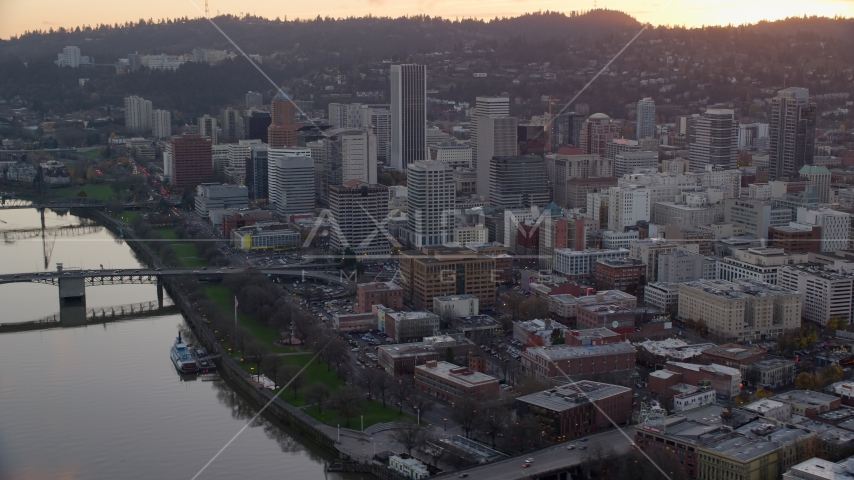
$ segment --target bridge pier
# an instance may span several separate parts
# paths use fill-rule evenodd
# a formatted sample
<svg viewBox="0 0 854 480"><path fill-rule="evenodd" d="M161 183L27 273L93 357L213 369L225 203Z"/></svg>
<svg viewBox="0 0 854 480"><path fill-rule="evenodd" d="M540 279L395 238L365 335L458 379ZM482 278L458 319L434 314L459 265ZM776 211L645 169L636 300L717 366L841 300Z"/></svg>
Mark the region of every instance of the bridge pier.
<svg viewBox="0 0 854 480"><path fill-rule="evenodd" d="M163 289L162 276L158 276L156 286L157 296L158 308L163 308Z"/></svg>
<svg viewBox="0 0 854 480"><path fill-rule="evenodd" d="M58 279L59 289L59 295L60 305L73 304L85 304L85 278L81 276L79 277L61 277Z"/></svg>

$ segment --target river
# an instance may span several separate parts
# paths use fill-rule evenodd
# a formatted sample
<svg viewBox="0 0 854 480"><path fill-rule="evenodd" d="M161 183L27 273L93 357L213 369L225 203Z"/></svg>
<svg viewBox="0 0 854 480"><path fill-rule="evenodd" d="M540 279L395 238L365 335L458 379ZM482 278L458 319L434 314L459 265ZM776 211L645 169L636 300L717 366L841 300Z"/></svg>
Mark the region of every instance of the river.
<svg viewBox="0 0 854 480"><path fill-rule="evenodd" d="M178 314L106 324L0 334L0 479L191 479L244 425L256 411L222 381L182 380L168 358L169 347L185 321ZM128 246L105 228L76 229L75 235L66 235L86 220L70 215L45 211L46 243L37 231L42 223L36 210L0 210L0 235L7 233L0 245L0 273L15 273L45 270L45 250L50 252L49 270L59 261L66 268L137 268L142 266ZM306 440L262 417L249 427L205 471L199 479L268 478L317 479L353 479L367 476L324 473L324 461L331 459ZM0 285L0 323L34 320L59 313L58 293L55 286L34 284ZM87 287L86 308L116 306L156 300L155 287L149 284ZM62 231L51 245L52 231Z"/></svg>

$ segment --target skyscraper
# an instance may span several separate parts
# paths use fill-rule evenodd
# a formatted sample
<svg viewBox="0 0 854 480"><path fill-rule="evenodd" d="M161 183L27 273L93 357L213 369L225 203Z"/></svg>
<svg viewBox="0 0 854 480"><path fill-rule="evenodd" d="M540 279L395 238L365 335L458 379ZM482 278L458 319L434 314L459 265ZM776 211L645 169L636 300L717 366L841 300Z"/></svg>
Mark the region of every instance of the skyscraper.
<svg viewBox="0 0 854 480"><path fill-rule="evenodd" d="M246 139L259 139L263 143L268 143L268 130L271 123L271 116L270 112L257 111L253 111L244 118L245 131L244 135Z"/></svg>
<svg viewBox="0 0 854 480"><path fill-rule="evenodd" d="M288 215L300 213L308 213L313 210L315 197L314 186L314 164L310 154L310 149L304 148L268 148L268 195L269 203L275 205L276 214L283 220L287 220Z"/></svg>
<svg viewBox="0 0 854 480"><path fill-rule="evenodd" d="M392 65L390 70L391 90L391 115L392 119L391 138L391 166L398 170L405 170L410 163L427 159L426 134L426 65L404 64L402 65Z"/></svg>
<svg viewBox="0 0 854 480"><path fill-rule="evenodd" d="M509 97L495 96L478 96L476 99L475 109L471 117L470 128L470 143L472 150L473 169L477 169L478 154L477 151L477 118L482 116L505 117L510 116ZM487 157L487 163L491 157Z"/></svg>
<svg viewBox="0 0 854 480"><path fill-rule="evenodd" d="M655 123L655 104L652 98L646 97L637 102L636 137L638 140L649 137L654 137L656 132Z"/></svg>
<svg viewBox="0 0 854 480"><path fill-rule="evenodd" d="M549 203L550 197L547 168L543 158L535 155L525 156L495 156L490 160L489 197L490 203L499 207L510 208L522 207L527 208L534 206L541 207Z"/></svg>
<svg viewBox="0 0 854 480"><path fill-rule="evenodd" d="M592 115L583 123L579 138L580 148L583 154L593 154L602 157L606 156L607 152L607 146L611 141L619 136L619 127L611 121L610 117L603 113L597 113Z"/></svg>
<svg viewBox="0 0 854 480"><path fill-rule="evenodd" d="M246 93L245 99L246 109L261 109L263 106L263 97L261 93L252 91Z"/></svg>
<svg viewBox="0 0 854 480"><path fill-rule="evenodd" d="M775 180L790 176L796 176L803 166L813 164L815 141L816 111L816 104L809 101L809 89L803 88L791 87L778 92L776 97L772 99L771 122L770 120L769 178Z"/></svg>
<svg viewBox="0 0 854 480"><path fill-rule="evenodd" d="M453 170L443 163L436 161L418 161L407 165L407 200L408 204L407 225L408 242L417 250L426 245L440 245L453 240L455 192L453 177Z"/></svg>
<svg viewBox="0 0 854 480"><path fill-rule="evenodd" d="M212 167L211 138L199 135L186 134L179 137L173 137L171 141L171 172L170 176L172 185L177 188L194 187L202 183L210 182L212 178Z"/></svg>
<svg viewBox="0 0 854 480"><path fill-rule="evenodd" d="M340 128L327 131L327 137L323 139L323 166L321 170L320 189L320 197L322 202L328 205L331 186L344 184L350 180L357 179L370 184L376 183L377 176L376 143L372 136L362 129Z"/></svg>
<svg viewBox="0 0 854 480"><path fill-rule="evenodd" d="M580 134L586 117L582 114L577 112L567 112L555 115L551 127L551 152L557 152L562 146L571 145L578 147L580 143Z"/></svg>
<svg viewBox="0 0 854 480"><path fill-rule="evenodd" d="M132 133L139 134L145 134L149 133L151 129L152 113L152 105L151 101L142 98L134 95L124 99L125 113L125 125L127 130Z"/></svg>
<svg viewBox="0 0 854 480"><path fill-rule="evenodd" d="M222 138L219 140L223 143L233 143L243 138L243 119L239 111L230 107L228 107L222 110L221 121Z"/></svg>
<svg viewBox="0 0 854 480"><path fill-rule="evenodd" d="M371 105L362 107L362 127L371 129L376 138L377 150L377 161L381 162L385 165L389 165L391 142L391 113L387 105Z"/></svg>
<svg viewBox="0 0 854 480"><path fill-rule="evenodd" d="M477 179L476 188L477 194L485 199L490 197L491 158L498 156L514 156L518 154L518 145L517 141L518 127L516 117L481 115L476 118L477 128L477 156L476 165Z"/></svg>
<svg viewBox="0 0 854 480"><path fill-rule="evenodd" d="M691 119L689 127L689 136L691 140L689 151L689 171L694 172L704 172L707 165L711 165L713 169L721 169L728 170L737 168L738 121L734 119L734 111L730 109L720 109L710 108L702 115Z"/></svg>
<svg viewBox="0 0 854 480"><path fill-rule="evenodd" d="M152 124L153 136L157 138L166 138L171 136L171 113L166 110L161 110L157 109L152 111Z"/></svg>
<svg viewBox="0 0 854 480"><path fill-rule="evenodd" d="M271 123L268 129L268 141L270 148L297 147L297 129L301 126L295 122L296 115L295 108L291 100L281 90L273 99L271 103Z"/></svg>
<svg viewBox="0 0 854 480"><path fill-rule="evenodd" d="M332 186L330 190L330 207L332 218L330 245L333 251L344 252L348 247L357 255L383 255L389 253L390 245L385 231L381 228L388 214L389 195L387 186L369 183L354 179L346 182L342 185Z"/></svg>
<svg viewBox="0 0 854 480"><path fill-rule="evenodd" d="M217 120L215 117L211 117L208 113L203 116L198 118L198 133L202 136L210 137L212 144L218 144L218 129Z"/></svg>
<svg viewBox="0 0 854 480"><path fill-rule="evenodd" d="M261 144L255 144L250 147L250 156L246 162L246 177L245 184L248 188L250 198L255 200L260 199L266 199L268 196L268 149L267 145Z"/></svg>

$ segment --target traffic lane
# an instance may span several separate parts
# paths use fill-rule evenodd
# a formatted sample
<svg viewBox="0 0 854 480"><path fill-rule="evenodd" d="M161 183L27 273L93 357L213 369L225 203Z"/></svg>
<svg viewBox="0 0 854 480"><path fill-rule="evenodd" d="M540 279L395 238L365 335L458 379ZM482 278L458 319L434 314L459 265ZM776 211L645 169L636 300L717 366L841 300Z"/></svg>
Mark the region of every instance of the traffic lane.
<svg viewBox="0 0 854 480"><path fill-rule="evenodd" d="M468 473L471 479L511 480L529 477L533 474L546 472L571 465L575 465L584 461L595 445L600 444L618 453L628 450L630 443L619 430L610 430L603 433L585 437L589 440L583 443L580 438L546 449L526 453L512 458L472 469L462 470L436 479L448 479L458 477L460 473ZM524 459L529 457L534 459L530 467L523 469ZM574 443L577 447L573 450L567 450L567 446ZM578 446L586 445L588 449L579 451Z"/></svg>

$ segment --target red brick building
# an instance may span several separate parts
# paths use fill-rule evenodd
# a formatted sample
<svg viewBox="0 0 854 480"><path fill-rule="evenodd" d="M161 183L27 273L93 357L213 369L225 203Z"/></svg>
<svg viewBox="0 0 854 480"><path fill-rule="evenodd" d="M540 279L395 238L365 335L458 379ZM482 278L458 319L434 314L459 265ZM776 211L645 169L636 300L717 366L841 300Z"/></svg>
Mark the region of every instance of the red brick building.
<svg viewBox="0 0 854 480"><path fill-rule="evenodd" d="M806 230L785 226L769 228L769 245L778 248L782 248L786 254L799 253L808 253L812 252L817 253L820 251L820 241L821 227L817 226L812 226L810 230Z"/></svg>
<svg viewBox="0 0 854 480"><path fill-rule="evenodd" d="M516 398L516 415L534 415L544 424L545 434L549 440L558 442L603 430L611 427L611 421L620 424L626 424L630 419L632 411L632 390L625 387L586 380L566 384L559 387Z"/></svg>
<svg viewBox="0 0 854 480"><path fill-rule="evenodd" d="M403 289L399 286L392 282L372 282L357 285L357 303L354 307L354 312L371 312L374 305L382 305L394 310L398 311L403 309Z"/></svg>
<svg viewBox="0 0 854 480"><path fill-rule="evenodd" d="M211 138L198 135L185 134L180 137L173 137L171 144L171 164L170 181L173 187L181 189L196 186L202 183L211 182L213 174Z"/></svg>
<svg viewBox="0 0 854 480"><path fill-rule="evenodd" d="M633 334L635 326L635 318L634 311L618 305L585 305L577 307L577 324L579 328L607 328L619 334Z"/></svg>
<svg viewBox="0 0 854 480"><path fill-rule="evenodd" d="M742 366L764 359L766 355L765 351L761 349L748 347L740 344L729 343L716 346L703 350L698 360L699 364L717 364L738 369Z"/></svg>
<svg viewBox="0 0 854 480"><path fill-rule="evenodd" d="M394 375L395 377L405 375L414 375L416 365L422 365L428 361L437 361L443 356L431 346L420 343L415 344L383 345L377 349L378 364L385 369L387 373Z"/></svg>
<svg viewBox="0 0 854 480"><path fill-rule="evenodd" d="M619 290L637 296L643 296L643 287L646 283L646 275L647 267L641 260L625 258L626 259L600 259L592 266L592 273L597 290Z"/></svg>
<svg viewBox="0 0 854 480"><path fill-rule="evenodd" d="M469 351L467 355L467 359L468 367L472 370L482 373L486 373L486 368L487 362L485 356L479 353L473 351Z"/></svg>
<svg viewBox="0 0 854 480"><path fill-rule="evenodd" d="M477 401L488 399L494 399L498 397L499 385L497 378L473 370L468 367L460 367L454 364L442 361L432 360L415 367L415 388L438 398L450 401L456 401L468 398Z"/></svg>
<svg viewBox="0 0 854 480"><path fill-rule="evenodd" d="M525 373L541 377L552 378L557 377L562 378L566 375L582 375L634 369L636 350L632 345L626 342L621 342L595 346L556 345L547 347L531 347L522 352L520 358L522 369Z"/></svg>
<svg viewBox="0 0 854 480"><path fill-rule="evenodd" d="M695 386L699 385L701 381L708 381L719 397L728 399L737 396L741 390L741 375L739 369L715 364L704 365L675 362L668 362L664 370L658 370L650 373L648 383L650 392L665 398L669 398L679 392L669 388L680 383Z"/></svg>
<svg viewBox="0 0 854 480"><path fill-rule="evenodd" d="M623 340L626 336L605 328L591 328L593 329L571 330L565 333L565 344L576 346L593 346L617 343Z"/></svg>
<svg viewBox="0 0 854 480"><path fill-rule="evenodd" d="M257 221L273 221L275 218L272 212L264 211L259 211L255 212L239 212L229 216L222 216L222 228L223 238L230 238L231 231L242 227L255 225Z"/></svg>

